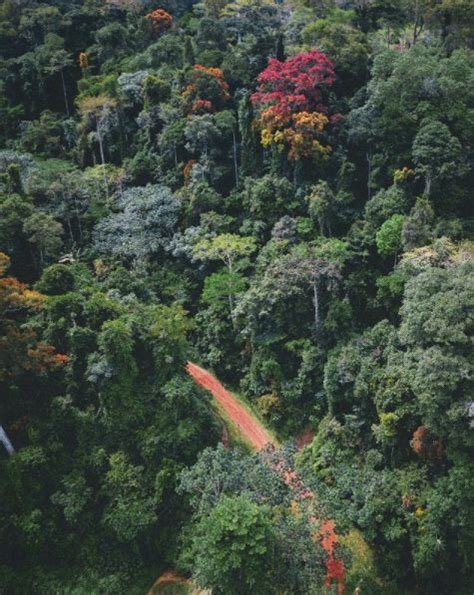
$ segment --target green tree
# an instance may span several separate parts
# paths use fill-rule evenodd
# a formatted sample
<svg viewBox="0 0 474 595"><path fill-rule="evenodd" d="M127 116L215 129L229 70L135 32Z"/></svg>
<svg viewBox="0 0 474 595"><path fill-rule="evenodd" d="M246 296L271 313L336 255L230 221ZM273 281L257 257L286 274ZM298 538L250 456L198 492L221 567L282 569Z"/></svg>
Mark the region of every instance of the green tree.
<svg viewBox="0 0 474 595"><path fill-rule="evenodd" d="M103 493L108 502L105 508L102 522L114 532L119 540L129 542L135 540L154 525L157 519L155 511L157 504L152 495L147 495L143 467L131 464L124 453L119 451L111 455L109 459L109 469L106 474L103 486Z"/></svg>
<svg viewBox="0 0 474 595"><path fill-rule="evenodd" d="M36 247L39 257L39 265L42 268L46 262L58 256L63 243L61 238L63 234L63 226L50 215L37 211L28 217L23 225L23 231L28 237L28 241Z"/></svg>
<svg viewBox="0 0 474 595"><path fill-rule="evenodd" d="M430 196L432 186L433 182L447 181L452 177L456 177L463 173L464 169L461 162L462 147L460 141L450 133L449 128L444 124L438 121L432 120L424 120L421 124L420 128L414 140L412 152L417 171L423 175L425 179L425 191L426 196Z"/></svg>
<svg viewBox="0 0 474 595"><path fill-rule="evenodd" d="M393 215L391 218L384 222L377 232L376 235L376 239L377 249L380 255L384 257L394 255L396 260L402 245L402 231L405 219L404 215Z"/></svg>
<svg viewBox="0 0 474 595"><path fill-rule="evenodd" d="M212 588L216 593L245 594L250 592L271 593L271 579L274 550L275 545L270 510L267 506L259 506L241 494L241 496L223 496L209 514L201 520L196 528L191 547L193 577L198 584L204 588Z"/></svg>
<svg viewBox="0 0 474 595"><path fill-rule="evenodd" d="M68 117L70 116L70 111L64 71L73 64L73 60L65 49L63 48L64 40L57 35L51 33L46 36L44 48L48 54L48 62L45 68L46 73L53 75L59 73L62 87L64 101L65 111Z"/></svg>
<svg viewBox="0 0 474 595"><path fill-rule="evenodd" d="M236 290L238 290L241 283L236 275L236 268L238 260L250 255L255 251L256 245L253 238L226 233L222 234L210 239L206 239L202 240L195 245L193 249L194 256L199 260L219 260L227 267L227 276L226 281L230 312L232 318L234 315L234 298Z"/></svg>

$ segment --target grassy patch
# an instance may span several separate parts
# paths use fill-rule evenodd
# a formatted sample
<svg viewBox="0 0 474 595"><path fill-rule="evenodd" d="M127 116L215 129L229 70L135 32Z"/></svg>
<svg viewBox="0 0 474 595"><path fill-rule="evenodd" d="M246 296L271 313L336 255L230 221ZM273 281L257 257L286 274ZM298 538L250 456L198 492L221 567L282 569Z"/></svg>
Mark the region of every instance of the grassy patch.
<svg viewBox="0 0 474 595"><path fill-rule="evenodd" d="M268 423L261 414L261 413L246 397L230 388L228 389L232 394L247 411L251 415L258 420L272 438L277 446L280 446L280 441L275 431L268 424Z"/></svg>

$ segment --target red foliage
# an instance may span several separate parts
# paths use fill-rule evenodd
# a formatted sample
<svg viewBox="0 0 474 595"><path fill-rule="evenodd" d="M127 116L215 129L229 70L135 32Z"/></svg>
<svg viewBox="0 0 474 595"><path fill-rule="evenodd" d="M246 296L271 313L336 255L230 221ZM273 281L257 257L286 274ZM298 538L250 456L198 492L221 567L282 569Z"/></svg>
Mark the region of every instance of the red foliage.
<svg viewBox="0 0 474 595"><path fill-rule="evenodd" d="M328 109L324 104L321 90L325 87L329 87L335 82L335 76L333 64L326 55L316 49L309 52L303 52L284 62L274 59L270 59L267 68L259 75L258 80L259 85L256 93L252 94L252 102L259 107L266 107L273 106L276 115L289 117L292 113L304 111L317 111L326 115Z"/></svg>
<svg viewBox="0 0 474 595"><path fill-rule="evenodd" d="M157 33L162 33L171 27L173 22L173 18L168 12L161 8L159 8L147 14L145 18L147 19L151 26L153 31Z"/></svg>
<svg viewBox="0 0 474 595"><path fill-rule="evenodd" d="M334 554L335 545L337 544L337 537L334 531L336 526L332 520L327 520L320 526L321 543L324 550L331 556Z"/></svg>
<svg viewBox="0 0 474 595"><path fill-rule="evenodd" d="M228 83L225 81L222 70L218 68L208 67L198 64L193 67L190 76L190 82L183 93L183 97L189 106L190 113L199 114L210 112L226 102L230 98L229 87Z"/></svg>
<svg viewBox="0 0 474 595"><path fill-rule="evenodd" d="M293 160L312 157L317 154L325 155L331 151L331 147L320 142L327 125L339 122L342 117L338 114L330 116L324 101L323 90L328 88L336 81L332 62L321 51L314 50L298 54L298 55L284 62L272 58L267 68L259 75L257 92L252 95L252 103L261 110L255 124L261 129L261 141L263 146L268 146L273 143L287 145L289 150L288 159Z"/></svg>
<svg viewBox="0 0 474 595"><path fill-rule="evenodd" d="M326 563L327 572L325 582L326 588L330 588L332 581L335 580L338 586L338 593L344 593L344 575L345 571L344 564L341 560L337 560L331 557Z"/></svg>
<svg viewBox="0 0 474 595"><path fill-rule="evenodd" d="M38 373L45 373L49 370L59 368L69 362L69 357L63 354L57 354L53 346L40 342L33 347L28 349L27 353L30 361L31 369L36 371Z"/></svg>
<svg viewBox="0 0 474 595"><path fill-rule="evenodd" d="M198 99L192 104L191 108L191 112L194 114L200 114L207 113L212 111L212 103L210 100Z"/></svg>
<svg viewBox="0 0 474 595"><path fill-rule="evenodd" d="M328 556L326 563L326 578L325 580L326 588L330 588L332 581L336 581L338 588L338 593L344 593L344 588L345 570L343 562L335 558L335 550L338 540L335 530L335 525L333 520L326 520L321 526L319 531L321 544Z"/></svg>

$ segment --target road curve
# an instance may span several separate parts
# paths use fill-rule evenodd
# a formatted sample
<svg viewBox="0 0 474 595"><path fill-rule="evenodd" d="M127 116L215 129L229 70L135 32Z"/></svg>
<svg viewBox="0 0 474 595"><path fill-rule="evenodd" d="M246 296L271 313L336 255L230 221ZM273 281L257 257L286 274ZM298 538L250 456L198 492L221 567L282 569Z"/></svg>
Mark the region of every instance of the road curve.
<svg viewBox="0 0 474 595"><path fill-rule="evenodd" d="M257 419L211 374L206 370L189 361L185 367L188 373L198 385L209 391L224 410L230 419L238 428L241 435L257 450L263 449L266 445L271 444L275 447L279 446L276 442ZM343 595L345 591L345 573L344 562L336 557L335 549L338 539L333 520L327 520L320 523L316 515L310 513L310 522L317 528L313 535L314 541L319 541L326 554L326 576L325 583L326 589L331 589L331 585L336 583L337 595ZM271 465L281 476L292 492L294 504L298 507L304 507L309 513L316 504L316 497L312 490L307 488L297 472L287 466L286 460L277 457L276 461Z"/></svg>
<svg viewBox="0 0 474 595"><path fill-rule="evenodd" d="M197 384L211 393L230 419L237 427L242 436L257 450L263 449L266 445L270 444L277 446L276 442L259 421L239 402L237 398L228 391L211 373L189 361L186 366L187 371Z"/></svg>

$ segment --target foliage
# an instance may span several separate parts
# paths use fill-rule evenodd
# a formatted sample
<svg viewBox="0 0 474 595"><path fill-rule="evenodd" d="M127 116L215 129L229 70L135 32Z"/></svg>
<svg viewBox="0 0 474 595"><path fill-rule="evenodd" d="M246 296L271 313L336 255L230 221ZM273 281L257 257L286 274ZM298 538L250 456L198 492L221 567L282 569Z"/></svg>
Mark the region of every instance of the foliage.
<svg viewBox="0 0 474 595"><path fill-rule="evenodd" d="M46 374L48 370L58 369L68 362L68 356L57 353L52 346L38 340L33 328L24 324L28 310L39 310L43 305L45 299L43 295L30 289L14 277L5 276L9 263L9 258L4 254L0 252L0 312L1 316L0 367L0 383L6 392L5 397L8 395L9 389L24 374Z"/></svg>
<svg viewBox="0 0 474 595"><path fill-rule="evenodd" d="M157 253L171 237L177 221L179 203L168 188L157 185L129 189L116 199L116 208L120 210L107 216L96 225L94 232L96 247L100 253L111 254L126 258L138 258Z"/></svg>
<svg viewBox="0 0 474 595"><path fill-rule="evenodd" d="M175 568L216 593L320 594L325 588L372 593L474 593L472 334L472 213L474 113L473 8L469 0L376 0L295 2L267 0L175 0L159 5L149 0L43 0L39 2L0 0L0 436L7 435L15 451L0 448L0 584L4 593L145 593L166 568ZM281 449L247 456L231 447L238 428L229 437L208 396L185 375L187 360L206 366L243 396L285 444ZM305 449L295 451L302 435L312 437Z"/></svg>
<svg viewBox="0 0 474 595"><path fill-rule="evenodd" d="M189 107L189 112L198 114L213 111L221 107L225 104L230 97L229 92L229 86L225 80L221 68L207 67L196 63L191 71L189 77L189 83L183 93L183 98Z"/></svg>
<svg viewBox="0 0 474 595"><path fill-rule="evenodd" d="M197 583L203 586L211 586L221 592L245 593L255 589L263 593L270 578L273 538L269 510L264 507L260 508L243 496L228 497L224 496L216 505L208 516L203 519L198 526L191 546L195 556L194 567L194 576Z"/></svg>
<svg viewBox="0 0 474 595"><path fill-rule="evenodd" d="M284 62L271 58L268 66L258 77L259 88L252 96L252 101L261 111L257 124L261 129L261 141L263 146L268 146L272 143L289 145L289 159L294 160L329 151L330 147L322 145L319 139L329 121L327 107L324 102L323 92L334 83L335 77L331 61L321 52L314 50L310 52L302 53Z"/></svg>
<svg viewBox="0 0 474 595"><path fill-rule="evenodd" d="M159 34L164 32L172 26L173 20L172 16L162 8L159 8L149 13L145 17L149 22L153 31L154 32Z"/></svg>

